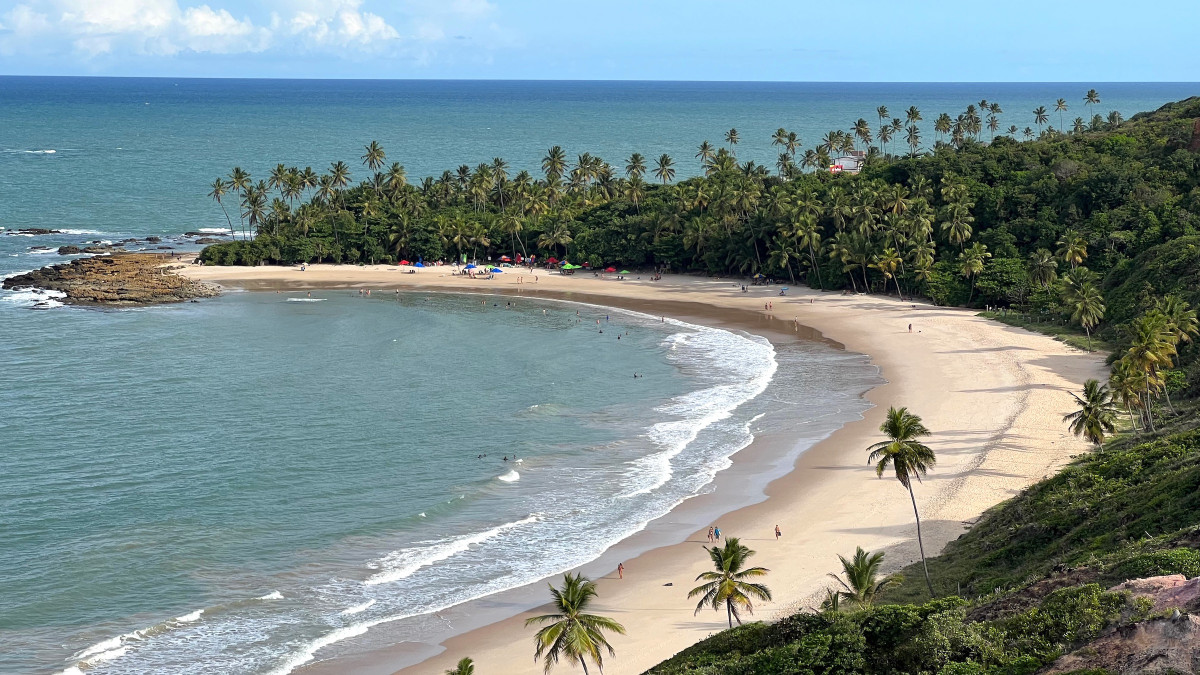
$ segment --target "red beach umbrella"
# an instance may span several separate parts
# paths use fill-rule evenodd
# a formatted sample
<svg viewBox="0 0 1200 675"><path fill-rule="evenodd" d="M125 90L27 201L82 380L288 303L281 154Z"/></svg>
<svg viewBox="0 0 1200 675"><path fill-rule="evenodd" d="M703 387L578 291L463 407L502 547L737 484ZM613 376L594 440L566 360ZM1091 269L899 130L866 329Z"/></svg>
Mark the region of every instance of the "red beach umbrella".
<svg viewBox="0 0 1200 675"><path fill-rule="evenodd" d="M552 256L552 257L548 258L547 262L551 264L558 263L559 261L557 258Z"/></svg>
<svg viewBox="0 0 1200 675"><path fill-rule="evenodd" d="M411 263L407 260L402 260L397 264L402 265L408 265Z"/></svg>
<svg viewBox="0 0 1200 675"><path fill-rule="evenodd" d="M617 271L615 267L609 267L604 270L604 271L609 273L613 273Z"/></svg>

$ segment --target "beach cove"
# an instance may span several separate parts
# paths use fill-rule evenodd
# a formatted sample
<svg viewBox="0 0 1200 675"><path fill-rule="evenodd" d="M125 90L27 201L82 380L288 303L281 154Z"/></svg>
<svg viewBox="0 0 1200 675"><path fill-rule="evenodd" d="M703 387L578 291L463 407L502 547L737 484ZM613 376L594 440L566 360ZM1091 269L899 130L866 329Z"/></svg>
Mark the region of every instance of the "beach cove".
<svg viewBox="0 0 1200 675"><path fill-rule="evenodd" d="M538 270L535 276L514 268L487 281L453 275L450 268L430 267L409 275L392 266L311 266L306 268L187 267L182 273L195 279L248 290L392 289L514 294L611 305L666 316L682 311L717 321L745 322L749 313L774 318L759 333L775 341L807 326L852 351L869 355L887 382L865 394L874 407L801 455L790 473L767 486L767 500L720 516L720 527L758 551L753 563L772 569L766 580L775 601L757 606L754 619L772 619L815 603L839 554L850 554L855 546L888 552L889 570L917 560L911 505L893 479L878 480L865 461L865 448L879 438L878 427L888 406L905 406L922 417L933 433L929 443L938 454L938 466L916 490L927 551L931 555L964 531L983 511L1050 473L1088 445L1070 436L1060 418L1071 408L1070 392L1103 372L1102 357L1084 354L1050 338L982 319L971 312L875 296L847 296L794 288L783 298L776 287L754 287L742 294L739 281L668 276L661 280L569 277ZM693 617L694 603L685 598L695 576L707 567L705 527L698 527L681 543L656 548L637 541L646 554L620 559L621 544L582 570L599 579L599 611L624 624L629 634L612 639L618 654L605 662L609 673L638 673L725 626L723 615L705 612ZM439 673L467 655L490 672L531 673L541 669L532 661L532 632L523 626L526 612L476 628L464 611L447 622L475 629L445 641L439 655L427 646L405 644L330 661L317 661L296 672ZM685 502L684 509L721 513L725 480L734 481L741 465L785 451L787 439L760 438L736 456L733 467L718 475L714 491ZM530 608L501 602L485 613L489 618ZM616 562L625 562L625 579L616 579ZM654 534L655 523L629 541ZM777 523L785 535L777 542L772 533ZM386 624L371 632L386 635ZM679 509L661 520L674 520Z"/></svg>

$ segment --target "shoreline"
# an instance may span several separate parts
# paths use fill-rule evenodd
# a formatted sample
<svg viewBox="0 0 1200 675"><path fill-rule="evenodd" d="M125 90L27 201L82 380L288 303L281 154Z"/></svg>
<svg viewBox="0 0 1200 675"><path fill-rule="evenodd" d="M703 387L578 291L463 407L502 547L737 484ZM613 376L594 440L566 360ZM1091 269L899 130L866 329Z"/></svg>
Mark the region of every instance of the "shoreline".
<svg viewBox="0 0 1200 675"><path fill-rule="evenodd" d="M1060 419L1072 402L1068 393L1103 369L1102 357L1081 353L1048 337L979 318L973 312L898 301L884 296L846 296L801 289L779 298L776 287L753 287L743 295L738 281L669 276L658 282L570 277L538 271L537 283L517 283L533 276L514 268L490 281L450 276L450 268L430 267L417 274L402 274L395 266L352 267L317 265L308 269L187 267L184 276L250 290L357 288L499 293L566 299L676 316L680 303L699 303L730 323L740 323L733 315L762 317L753 334L774 325L812 327L815 336L867 355L886 381L862 395L874 406L801 454L787 472L766 485L764 501L723 510L721 530L741 537L759 553L752 562L772 569L766 581L776 597L746 620L778 618L804 606L827 585L825 573L836 570L838 554L848 555L856 545L886 552L889 572L917 559L911 506L893 479L877 480L865 461L865 448L879 436L877 428L888 405L911 407L935 433L928 442L939 454L939 465L917 489L928 554L934 555L985 510L1051 472L1088 445L1069 436ZM612 639L618 655L605 661L611 673L638 673L726 626L723 615L707 612L694 616L685 592L706 564L704 527L694 528L682 543L653 546L636 557L624 559L628 577L618 581L601 568L627 544L651 532L655 522L675 520L699 499L721 502L725 484L759 454L777 456L788 440L756 438L712 484L714 491L691 498L582 569L600 579L597 611L624 623L629 634ZM522 626L528 608L498 601L511 616L448 638L439 653L402 644L306 665L294 672L440 673L466 655L491 672L532 673L532 633ZM778 522L785 535L779 542L767 535Z"/></svg>

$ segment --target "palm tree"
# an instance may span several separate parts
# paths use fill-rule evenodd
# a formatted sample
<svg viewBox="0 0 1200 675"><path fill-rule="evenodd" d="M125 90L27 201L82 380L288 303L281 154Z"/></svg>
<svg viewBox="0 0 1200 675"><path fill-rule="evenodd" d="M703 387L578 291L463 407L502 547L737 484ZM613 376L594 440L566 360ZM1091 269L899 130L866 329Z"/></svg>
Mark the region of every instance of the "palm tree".
<svg viewBox="0 0 1200 675"><path fill-rule="evenodd" d="M656 168L653 174L662 181L664 185L673 180L675 176L675 170L673 167L673 161L669 155L664 152L656 161Z"/></svg>
<svg viewBox="0 0 1200 675"><path fill-rule="evenodd" d="M843 569L844 579L832 573L828 575L838 582L842 590L835 592L839 600L846 600L853 603L861 609L872 605L875 599L884 589L901 581L897 576L890 576L880 581L878 577L884 556L884 552L869 553L857 546L854 556L850 560L840 555L838 556Z"/></svg>
<svg viewBox="0 0 1200 675"><path fill-rule="evenodd" d="M1057 278L1057 263L1049 250L1041 248L1030 254L1027 269L1031 280L1045 288Z"/></svg>
<svg viewBox="0 0 1200 675"><path fill-rule="evenodd" d="M644 157L639 153L633 153L629 158L626 168L626 174L631 179L640 179L645 175L646 169L646 165Z"/></svg>
<svg viewBox="0 0 1200 675"><path fill-rule="evenodd" d="M556 222L551 228L543 233L538 239L538 247L549 250L553 253L558 254L558 248L560 245L563 249L562 257L565 257L566 248L573 240L568 226L564 223L560 222Z"/></svg>
<svg viewBox="0 0 1200 675"><path fill-rule="evenodd" d="M1095 89L1089 89L1084 98L1085 106L1099 105L1100 101L1100 96Z"/></svg>
<svg viewBox="0 0 1200 675"><path fill-rule="evenodd" d="M958 259L960 274L971 281L971 287L968 302L968 306L973 296L977 276L984 271L986 260L992 257L988 251L986 245L977 242L972 245L971 249L967 249L960 254Z"/></svg>
<svg viewBox="0 0 1200 675"><path fill-rule="evenodd" d="M1059 247L1057 254L1063 261L1068 263L1072 269L1078 268L1088 256L1086 239L1076 234L1071 233L1067 233L1057 242Z"/></svg>
<svg viewBox="0 0 1200 675"><path fill-rule="evenodd" d="M874 257L874 261L871 266L879 270L884 277L885 292L886 294L886 282L890 280L894 281L900 301L904 300L902 292L900 288L897 276L897 271L902 263L902 260L896 249L890 247L885 249Z"/></svg>
<svg viewBox="0 0 1200 675"><path fill-rule="evenodd" d="M887 416L880 429L888 439L874 444L867 449L869 453L868 463L875 463L877 476L881 477L890 465L898 481L908 490L916 518L918 542L928 588L932 598L934 593L929 575L923 547L919 514L912 487L912 478L919 480L937 463L933 450L917 439L931 434L918 416L909 412L907 408L890 407Z"/></svg>
<svg viewBox="0 0 1200 675"><path fill-rule="evenodd" d="M469 657L465 657L458 662L455 668L449 669L445 671L445 675L474 675L475 670L473 661Z"/></svg>
<svg viewBox="0 0 1200 675"><path fill-rule="evenodd" d="M228 193L229 185L220 176L214 180L211 186L211 190L208 196L216 201L221 208L227 219L232 239L236 239L236 235L229 215L222 202L222 198Z"/></svg>
<svg viewBox="0 0 1200 675"><path fill-rule="evenodd" d="M744 609L753 614L752 598L769 601L772 597L769 589L764 585L746 580L764 576L770 571L761 567L744 568L747 560L756 553L742 545L737 537L728 537L724 546L705 547L713 563L715 570L701 573L695 580L707 582L689 591L688 598L702 596L693 614L697 614L709 605L715 611L719 611L721 604L725 605L729 627L732 628L734 619L741 625L740 611Z"/></svg>
<svg viewBox="0 0 1200 675"><path fill-rule="evenodd" d="M1088 350L1091 351L1090 332L1103 318L1106 308L1100 291L1091 282L1085 282L1068 300L1068 306L1072 311L1071 320L1078 323L1084 328L1088 343Z"/></svg>
<svg viewBox="0 0 1200 675"><path fill-rule="evenodd" d="M1035 122L1037 125L1040 133L1042 127L1048 120L1047 109L1043 106L1038 106L1033 112L1035 118Z"/></svg>
<svg viewBox="0 0 1200 675"><path fill-rule="evenodd" d="M548 150L546 155L542 161L542 169L548 179L553 178L561 178L565 172L567 164L564 151L560 146L556 145Z"/></svg>
<svg viewBox="0 0 1200 675"><path fill-rule="evenodd" d="M1064 416L1062 420L1071 422L1069 429L1076 437L1081 436L1098 446L1102 445L1106 434L1115 433L1115 424L1116 408L1107 384L1101 384L1097 379L1089 379L1084 383L1083 397L1072 392L1072 397L1081 408Z"/></svg>
<svg viewBox="0 0 1200 675"><path fill-rule="evenodd" d="M1108 114L1107 120L1110 129L1114 130L1118 128L1123 121L1123 117L1119 111L1113 110Z"/></svg>
<svg viewBox="0 0 1200 675"><path fill-rule="evenodd" d="M701 144L695 157L701 160L701 169L705 169L712 160L714 156L714 150L709 141L705 140Z"/></svg>
<svg viewBox="0 0 1200 675"><path fill-rule="evenodd" d="M731 128L725 135L725 139L729 146L730 153L736 155L734 148L739 142L739 135L736 128Z"/></svg>
<svg viewBox="0 0 1200 675"><path fill-rule="evenodd" d="M365 154L360 158L367 167L372 171L378 171L383 165L386 158L386 154L381 146L378 142L373 140L365 148Z"/></svg>
<svg viewBox="0 0 1200 675"><path fill-rule="evenodd" d="M1065 129L1063 121L1063 113L1068 110L1068 105L1065 99L1059 98L1056 102L1055 107L1055 111L1059 112L1060 116L1060 131Z"/></svg>
<svg viewBox="0 0 1200 675"><path fill-rule="evenodd" d="M1120 361L1127 361L1127 367L1135 368L1143 374L1145 398L1143 402L1146 421L1151 431L1154 431L1153 416L1151 409L1152 391L1163 385L1160 370L1172 367L1173 357L1177 354L1174 337L1170 331L1168 319L1160 312L1150 312L1133 320L1127 328L1130 345Z"/></svg>
<svg viewBox="0 0 1200 675"><path fill-rule="evenodd" d="M808 250L811 264L817 275L819 289L824 290L818 258L819 253L823 247L824 240L820 229L818 225L816 215L812 213L803 213L793 225L797 245Z"/></svg>
<svg viewBox="0 0 1200 675"><path fill-rule="evenodd" d="M525 625L546 624L535 635L535 662L540 659L544 662L544 672L549 673L560 658L565 657L569 663L578 663L587 675L587 662L590 658L602 672L602 650L606 650L611 657L616 653L603 633L610 632L625 635L625 628L611 618L586 613L597 593L594 582L580 575L566 573L561 588L550 587L555 613L532 617L526 620Z"/></svg>

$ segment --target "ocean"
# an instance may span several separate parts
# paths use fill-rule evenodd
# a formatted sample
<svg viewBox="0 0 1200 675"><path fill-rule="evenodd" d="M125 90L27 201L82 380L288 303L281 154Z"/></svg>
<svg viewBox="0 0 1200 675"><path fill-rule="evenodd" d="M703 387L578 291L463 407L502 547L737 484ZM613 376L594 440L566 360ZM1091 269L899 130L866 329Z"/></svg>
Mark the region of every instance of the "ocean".
<svg viewBox="0 0 1200 675"><path fill-rule="evenodd" d="M440 609L584 565L615 543L699 492L758 434L791 435L800 451L866 409L860 393L879 381L867 358L805 340L772 344L758 335L588 305L480 295L315 292L311 295L237 292L199 303L136 309L29 308L54 298L26 290L0 297L0 672L179 673L285 673L314 658L330 658L381 623L391 636L426 642L441 636ZM338 159L361 171L361 146L376 139L414 178L503 156L515 170L537 168L546 147L560 144L572 155L588 151L622 167L629 152L675 156L681 176L696 172L695 146L739 128L738 157L774 166L770 134L780 126L799 132L806 145L887 103L894 114L913 104L930 120L985 97L1003 104L1002 124L1032 125L1031 109L1065 96L1080 115L1082 93L1092 86L1125 117L1200 91L1187 84L873 84L275 81L1 77L0 93L0 277L64 260L56 247L155 235L177 250L194 250L183 233L224 228L224 216L206 195L210 181L238 164L258 177L279 162L322 169ZM60 234L19 235L19 228L54 228Z"/></svg>

